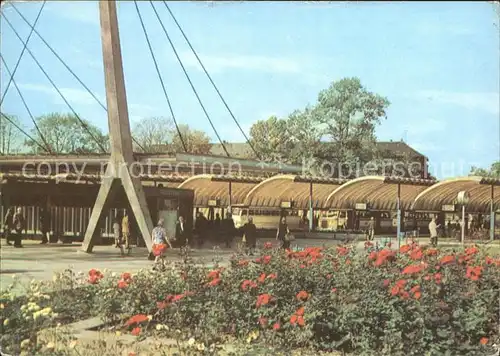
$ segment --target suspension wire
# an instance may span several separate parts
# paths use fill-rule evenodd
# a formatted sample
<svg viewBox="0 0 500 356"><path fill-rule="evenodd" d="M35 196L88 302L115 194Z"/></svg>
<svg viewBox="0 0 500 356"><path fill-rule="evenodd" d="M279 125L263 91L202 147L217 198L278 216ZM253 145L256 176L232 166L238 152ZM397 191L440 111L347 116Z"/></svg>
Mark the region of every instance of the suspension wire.
<svg viewBox="0 0 500 356"><path fill-rule="evenodd" d="M53 154L52 150L51 150L50 146L45 138L35 120L33 115L26 102L16 82L13 77L13 75L8 66L3 56L0 53L0 59L2 62L12 82L18 93L20 98L30 117L40 137L46 147L46 152L50 153L48 154Z"/></svg>
<svg viewBox="0 0 500 356"><path fill-rule="evenodd" d="M80 123L80 124L86 131L89 135L97 144L103 153L107 153L105 149L102 145L100 141L93 135L88 126L80 117L76 112L50 77L27 46L26 49L40 69L66 104ZM18 33L10 22L5 15L4 13L0 14L3 16L9 26L16 35L20 41L24 44L24 42Z"/></svg>
<svg viewBox="0 0 500 356"><path fill-rule="evenodd" d="M188 152L186 144L182 136L174 114L173 109L162 78L161 74L159 70L158 64L151 45L148 34L143 21L142 16L139 10L136 0L134 0L135 7L141 24L142 29L144 34L155 66L156 71L160 81L165 97L176 128L184 150L186 153Z"/></svg>
<svg viewBox="0 0 500 356"><path fill-rule="evenodd" d="M157 12L155 7L151 0L150 3L163 30L166 36L177 59L191 87L201 107L211 126L215 133L218 140L222 146L227 156L230 157L230 155L226 148L217 131L202 101L198 94L196 89L193 84L184 66L166 29Z"/></svg>
<svg viewBox="0 0 500 356"><path fill-rule="evenodd" d="M31 29L42 41L46 46L56 57L65 67L73 76L84 88L94 99L107 113L107 107L103 103L88 87L80 78L67 64L57 53L53 48L43 37L35 28L36 22L32 25L26 18L17 8L13 3L12 6L14 9L24 21ZM132 139L137 146L143 151L145 152L144 148L132 135ZM0 106L3 101L3 96L0 102Z"/></svg>
<svg viewBox="0 0 500 356"><path fill-rule="evenodd" d="M26 136L38 146L44 150L46 150L47 149L36 140L27 133L12 120L6 115L4 113L0 112L0 115L6 119L9 122L22 133Z"/></svg>
<svg viewBox="0 0 500 356"><path fill-rule="evenodd" d="M164 4L171 16L184 38L197 60L212 85L234 121L243 135L245 139L258 159L261 159L260 155L255 148L247 136L234 115L212 78L206 69L194 48L191 44L187 36L171 10L165 0L162 0Z"/></svg>
<svg viewBox="0 0 500 356"><path fill-rule="evenodd" d="M43 9L46 3L46 0L44 0L35 20L35 21L30 31L25 43L23 44L23 48L14 67L11 77L7 83L5 90L0 99L0 108L2 104L11 84L15 74L16 74L17 70L22 59L28 44L34 31L35 31L35 27L41 15ZM13 6L14 6L12 2L11 4Z"/></svg>
<svg viewBox="0 0 500 356"><path fill-rule="evenodd" d="M100 101L97 97L83 82L67 64L47 42L42 36L35 28L36 23L32 25L26 18L17 8L12 2L12 6L14 9L24 21L31 29L31 31L35 33L42 41L47 47L75 78L86 90L97 102L104 110L107 110L106 106Z"/></svg>

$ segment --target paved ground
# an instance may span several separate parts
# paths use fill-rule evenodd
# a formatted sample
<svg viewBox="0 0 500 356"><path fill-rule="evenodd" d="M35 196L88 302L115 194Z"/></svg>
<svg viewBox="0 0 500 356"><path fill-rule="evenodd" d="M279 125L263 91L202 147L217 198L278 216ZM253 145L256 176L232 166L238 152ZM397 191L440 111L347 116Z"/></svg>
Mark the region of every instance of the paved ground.
<svg viewBox="0 0 500 356"><path fill-rule="evenodd" d="M5 240L1 240L0 254L0 290L5 289L11 282L14 273L24 281L28 281L32 279L41 280L50 280L54 273L70 268L79 271L87 271L92 268L107 269L117 272L132 271L150 267L153 263L147 259L147 250L143 248L134 248L130 256L121 257L118 249L111 246L96 246L92 255L81 251L81 244L64 245L58 244L41 245L35 241L24 241L24 247L19 249L14 248L5 244ZM210 264L217 260L227 262L232 254L237 253L237 248L228 249L211 246L206 246L202 249L194 249L192 253L194 260ZM297 239L292 246L296 245L301 248L309 246L328 246L342 243L340 239L335 240L331 239ZM180 260L178 250L167 251L168 258L174 260ZM275 239L259 239L259 243L270 242L276 244ZM448 240L439 244L444 245L456 245L456 242ZM362 250L364 241L359 241L356 246ZM427 244L429 239L424 237L419 243ZM398 243L393 239L394 247ZM498 241L494 241L497 246Z"/></svg>

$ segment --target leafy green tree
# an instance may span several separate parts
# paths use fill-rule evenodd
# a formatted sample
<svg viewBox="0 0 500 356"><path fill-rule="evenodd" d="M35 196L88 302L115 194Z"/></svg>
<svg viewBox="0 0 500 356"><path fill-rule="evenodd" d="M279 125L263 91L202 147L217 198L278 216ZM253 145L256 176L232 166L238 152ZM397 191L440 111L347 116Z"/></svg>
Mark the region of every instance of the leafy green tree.
<svg viewBox="0 0 500 356"><path fill-rule="evenodd" d="M0 116L0 154L4 155L15 154L19 153L23 147L23 135L14 125L1 115ZM22 126L19 119L16 116L4 114L13 122L20 127Z"/></svg>
<svg viewBox="0 0 500 356"><path fill-rule="evenodd" d="M182 138L186 146L188 153L195 154L210 154L211 148L210 138L204 131L192 129L188 125L180 124L179 128ZM178 134L177 129L171 130L172 140L170 147L171 151L175 153L177 152L181 153L184 152L184 148Z"/></svg>
<svg viewBox="0 0 500 356"><path fill-rule="evenodd" d="M319 93L317 102L301 111L297 110L290 114L287 119L280 119L272 117L265 121L258 121L251 128L250 135L256 149L260 154L272 160L280 156L282 161L299 164L305 160L314 161L310 165L315 174L328 170L336 176L343 175L356 174L356 166L361 166L377 157L375 129L386 116L386 112L389 102L386 98L369 91L363 86L358 78L345 78L331 84L329 88L323 90ZM329 162L326 169L324 162Z"/></svg>
<svg viewBox="0 0 500 356"><path fill-rule="evenodd" d="M470 175L473 176L478 176L496 178L500 178L500 161L497 161L492 164L489 170L487 169L476 167L472 167L471 170Z"/></svg>
<svg viewBox="0 0 500 356"><path fill-rule="evenodd" d="M72 114L51 113L35 119L42 135L45 140L54 154L79 154L102 153L101 146L109 153L109 137L102 132L98 127L83 119L82 120L88 129L84 128L76 116ZM32 152L40 154L47 153L30 140L24 143L31 148ZM33 138L42 144L43 140L36 128L32 128L31 133Z"/></svg>
<svg viewBox="0 0 500 356"><path fill-rule="evenodd" d="M327 139L327 144L321 146L320 158L334 162L340 170L335 173L345 175L351 173L357 164L363 164L373 159L376 152L376 139L375 132L376 126L380 124L382 118L386 118L386 110L390 102L384 97L368 91L361 83L358 78L345 78L331 84L330 87L320 92L318 96L318 101L313 110L315 125L319 125L323 130L323 137Z"/></svg>
<svg viewBox="0 0 500 356"><path fill-rule="evenodd" d="M265 161L276 161L289 162L291 159L289 151L292 147L292 139L290 136L290 131L288 125L288 121L284 119L280 119L275 116L272 116L266 120L260 120L253 124L250 130L250 141L259 154L261 159Z"/></svg>

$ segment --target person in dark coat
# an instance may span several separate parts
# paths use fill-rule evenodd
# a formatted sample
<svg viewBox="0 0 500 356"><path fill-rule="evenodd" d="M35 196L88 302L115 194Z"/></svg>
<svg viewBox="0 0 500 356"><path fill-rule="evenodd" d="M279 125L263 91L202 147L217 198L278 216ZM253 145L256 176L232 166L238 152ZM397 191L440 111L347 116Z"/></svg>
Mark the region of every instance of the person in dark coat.
<svg viewBox="0 0 500 356"><path fill-rule="evenodd" d="M204 213L199 213L196 220L195 225L195 230L197 237L197 239L198 247L202 247L207 237L208 229L209 231L208 221L203 214Z"/></svg>
<svg viewBox="0 0 500 356"><path fill-rule="evenodd" d="M247 223L245 223L241 229L245 238L246 242L246 249L248 254L252 256L256 247L257 236L257 231L256 226L253 222L253 218L250 216Z"/></svg>
<svg viewBox="0 0 500 356"><path fill-rule="evenodd" d="M188 243L186 225L182 216L180 216L176 225L175 239L179 247L184 247L189 244Z"/></svg>
<svg viewBox="0 0 500 356"><path fill-rule="evenodd" d="M45 209L42 208L40 212L39 221L39 227L42 235L42 239L41 244L47 244L48 242L48 236L50 232L50 224L51 226L50 216L49 212Z"/></svg>
<svg viewBox="0 0 500 356"><path fill-rule="evenodd" d="M11 240L12 242L11 235L12 231L14 227L13 224L14 208L10 207L7 211L7 212L4 218L3 225L4 236L6 240L7 245L11 245Z"/></svg>
<svg viewBox="0 0 500 356"><path fill-rule="evenodd" d="M221 234L225 243L226 248L230 248L231 246L232 241L235 235L235 231L236 231L234 222L232 218L232 215L230 210L228 210L228 211L225 218L221 221Z"/></svg>
<svg viewBox="0 0 500 356"><path fill-rule="evenodd" d="M276 239L282 242L282 248L285 249L289 249L290 247L290 241L285 240L285 236L290 233L288 226L287 227L286 217L282 217L279 224L277 231Z"/></svg>
<svg viewBox="0 0 500 356"><path fill-rule="evenodd" d="M14 247L18 248L23 247L22 244L22 231L25 230L26 232L26 222L25 218L22 213L22 208L18 208L16 213L14 214L13 221L13 225L16 233L15 244L14 242Z"/></svg>

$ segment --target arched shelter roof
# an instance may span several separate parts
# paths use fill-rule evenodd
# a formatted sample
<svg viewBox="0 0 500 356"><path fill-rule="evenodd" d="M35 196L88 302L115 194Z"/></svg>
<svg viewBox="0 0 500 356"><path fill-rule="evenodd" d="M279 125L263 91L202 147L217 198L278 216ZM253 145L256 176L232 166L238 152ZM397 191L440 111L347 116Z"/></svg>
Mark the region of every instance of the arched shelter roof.
<svg viewBox="0 0 500 356"><path fill-rule="evenodd" d="M370 209L375 210L388 211L397 209L397 199L399 193L401 209L406 210L410 208L416 196L429 186L435 183L435 181L422 179L395 177L373 176L366 176L354 179L340 186L329 195L326 200L326 207L334 209L354 209L357 203L366 203Z"/></svg>
<svg viewBox="0 0 500 356"><path fill-rule="evenodd" d="M444 180L428 188L420 193L415 199L413 206L413 210L430 211L441 211L444 205L452 205L456 203L457 196L460 191L467 191L470 198L466 208L468 212L486 213L490 211L490 204L492 197L495 210L500 209L500 179L487 178L476 176L453 178Z"/></svg>
<svg viewBox="0 0 500 356"><path fill-rule="evenodd" d="M220 205L225 207L229 205L229 192L231 187L231 205L242 204L248 192L255 186L263 180L263 178L227 176L221 176L205 174L201 175L196 175L189 178L179 185L178 188L194 190L195 199L194 206L203 207L207 207L209 199L210 200L220 199Z"/></svg>
<svg viewBox="0 0 500 356"><path fill-rule="evenodd" d="M318 209L323 208L326 199L328 195L335 187L346 181L342 179L326 178L317 178L292 175L277 175L263 181L252 189L247 195L244 202L245 205L255 207L271 207L276 208L281 206L281 202L293 202L295 208L300 209L309 209L309 204L310 190L312 185L313 208Z"/></svg>

